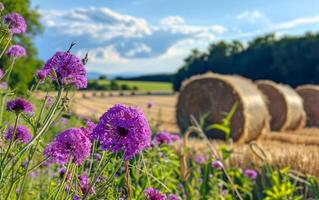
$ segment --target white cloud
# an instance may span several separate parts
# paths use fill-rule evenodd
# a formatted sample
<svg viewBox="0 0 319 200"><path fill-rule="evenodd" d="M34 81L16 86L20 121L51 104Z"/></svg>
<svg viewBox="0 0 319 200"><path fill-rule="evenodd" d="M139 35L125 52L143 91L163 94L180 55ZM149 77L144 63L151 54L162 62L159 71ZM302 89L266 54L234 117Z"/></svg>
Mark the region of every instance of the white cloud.
<svg viewBox="0 0 319 200"><path fill-rule="evenodd" d="M239 20L248 21L250 23L254 24L261 21L268 22L269 22L269 20L264 14L257 10L253 10L251 11L247 10L237 15L236 18Z"/></svg>
<svg viewBox="0 0 319 200"><path fill-rule="evenodd" d="M175 25L184 24L184 19L182 17L178 16L169 16L167 17L166 17L160 20L160 24L166 26L170 26Z"/></svg>
<svg viewBox="0 0 319 200"><path fill-rule="evenodd" d="M123 15L115 12L107 8L97 8L91 7L87 9L80 8L67 11L47 10L40 10L40 13L42 13L42 18L44 22L48 27L57 29L63 34L70 36L86 36L88 39L109 40L120 37L125 38L137 38L152 34L151 29L148 24L144 19L131 16L127 15Z"/></svg>
<svg viewBox="0 0 319 200"><path fill-rule="evenodd" d="M134 43L134 48L130 50L126 53L126 56L131 57L132 57L140 53L149 53L153 50L150 47L145 44L141 43Z"/></svg>
<svg viewBox="0 0 319 200"><path fill-rule="evenodd" d="M291 29L296 27L298 26L310 24L319 24L319 16L313 16L311 17L306 17L300 18L285 22L274 25L273 28L275 30Z"/></svg>
<svg viewBox="0 0 319 200"><path fill-rule="evenodd" d="M227 28L223 27L225 26L219 25L213 25L211 28L213 32L218 34L222 34L226 32L227 32Z"/></svg>

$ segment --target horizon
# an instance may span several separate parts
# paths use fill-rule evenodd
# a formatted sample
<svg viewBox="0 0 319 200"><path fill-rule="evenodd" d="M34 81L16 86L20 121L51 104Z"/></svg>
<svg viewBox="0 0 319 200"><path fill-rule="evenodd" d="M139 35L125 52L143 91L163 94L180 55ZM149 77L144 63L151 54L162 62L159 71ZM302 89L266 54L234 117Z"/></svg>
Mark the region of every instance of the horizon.
<svg viewBox="0 0 319 200"><path fill-rule="evenodd" d="M204 52L209 44L222 40L228 41L239 40L244 43L256 37L271 33L275 33L278 38L284 35L301 35L307 32L318 32L319 12L315 8L319 6L319 2L308 0L301 4L296 1L271 2L267 1L256 2L252 1L238 2L221 2L204 0L193 2L189 1L185 2L178 1L170 2L166 0L139 0L116 2L109 1L99 2L89 2L82 0L75 2L69 2L46 0L32 0L32 7L38 7L42 17L41 21L45 29L44 33L36 38L35 43L39 51L39 59L48 60L56 50L65 50L72 41L78 43L72 51L81 56L89 51L88 73L97 72L103 74L113 74L120 75L125 73L140 74L174 73L183 63L183 59L189 55L192 49L196 48ZM284 7L285 15L282 14Z"/></svg>

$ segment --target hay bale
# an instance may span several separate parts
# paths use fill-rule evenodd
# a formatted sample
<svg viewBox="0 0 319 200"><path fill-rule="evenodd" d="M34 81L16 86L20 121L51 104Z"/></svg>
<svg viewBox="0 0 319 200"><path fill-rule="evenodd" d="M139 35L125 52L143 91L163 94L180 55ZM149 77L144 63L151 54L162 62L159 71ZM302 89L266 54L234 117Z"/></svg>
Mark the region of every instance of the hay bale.
<svg viewBox="0 0 319 200"><path fill-rule="evenodd" d="M291 130L295 130L304 126L305 122L305 113L303 107L303 103L302 99L290 86L276 83L272 81L266 80L261 80L256 82L258 88L262 91L265 96L265 98L269 113L271 117L270 124L271 130L280 131Z"/></svg>
<svg viewBox="0 0 319 200"><path fill-rule="evenodd" d="M315 126L319 127L319 105L318 107L319 101L319 86L315 85L304 85L297 87L296 91L302 98L304 103L304 107L306 114L306 126L311 127Z"/></svg>
<svg viewBox="0 0 319 200"><path fill-rule="evenodd" d="M195 76L183 82L182 88L178 98L176 112L177 124L183 133L190 125L190 115L193 115L198 121L202 115L206 115L205 122L205 127L215 123L221 123L236 102L238 105L236 110L231 120L230 126L231 132L231 138L235 141L250 141L256 138L266 131L268 131L269 123L267 108L261 93L252 81L242 77L236 76L221 75L212 73L208 73L203 75ZM206 131L207 137L212 138L225 139L224 133L217 130Z"/></svg>

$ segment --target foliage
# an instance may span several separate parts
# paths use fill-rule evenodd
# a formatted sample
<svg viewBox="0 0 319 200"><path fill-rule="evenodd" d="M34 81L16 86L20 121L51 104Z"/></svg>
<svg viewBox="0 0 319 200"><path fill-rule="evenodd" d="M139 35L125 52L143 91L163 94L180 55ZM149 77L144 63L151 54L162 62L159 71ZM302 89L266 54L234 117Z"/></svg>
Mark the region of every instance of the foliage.
<svg viewBox="0 0 319 200"><path fill-rule="evenodd" d="M3 0L2 2L5 7L4 14L11 12L17 12L21 14L25 18L27 25L27 33L22 35L23 34L14 36L12 43L17 43L21 44L26 48L27 52L27 57L20 60L15 64L15 69L12 74L12 78L10 82L11 86L15 87L16 92L20 93L24 93L28 88L32 82L33 75L37 68L41 67L42 62L36 58L37 54L37 51L34 46L32 39L38 34L42 32L43 28L39 21L40 15L36 9L30 9L30 0ZM10 63L8 59L5 58L0 60L0 67L5 69L9 67Z"/></svg>
<svg viewBox="0 0 319 200"><path fill-rule="evenodd" d="M225 74L239 74L254 80L259 79L268 79L288 84L294 86L307 83L319 83L319 59L317 55L319 48L319 34L306 33L306 35L298 37L287 36L277 39L274 34L271 34L256 38L248 43L247 48L239 41L226 42L222 41L211 44L206 52L200 52L194 49L191 54L184 60L184 64L174 76L174 90L179 90L181 86L181 82L187 78L197 74L202 74L209 71Z"/></svg>
<svg viewBox="0 0 319 200"><path fill-rule="evenodd" d="M112 81L106 80L90 80L88 84L88 90L130 90L137 91L135 90L146 91L171 91L171 83L156 82L140 81L117 80L110 80Z"/></svg>

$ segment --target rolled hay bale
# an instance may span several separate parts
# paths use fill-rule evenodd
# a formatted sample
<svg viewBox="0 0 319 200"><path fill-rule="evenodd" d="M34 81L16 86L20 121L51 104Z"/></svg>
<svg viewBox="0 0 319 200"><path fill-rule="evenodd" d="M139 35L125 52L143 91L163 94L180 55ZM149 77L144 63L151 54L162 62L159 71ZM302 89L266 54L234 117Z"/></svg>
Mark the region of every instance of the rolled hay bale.
<svg viewBox="0 0 319 200"><path fill-rule="evenodd" d="M230 123L230 137L235 141L241 141L246 142L254 139L269 130L269 116L266 105L263 99L262 93L258 89L250 80L242 77L216 74L212 73L205 73L207 74L195 76L183 82L180 94L179 95L176 108L176 115L177 123L181 131L184 132L191 124L190 116L193 115L198 121L202 116L206 116L204 127L205 128L212 124L222 123L226 116L234 105L237 103L237 108L232 117ZM225 139L225 134L221 131L213 129L214 130L206 130L206 135L210 138Z"/></svg>
<svg viewBox="0 0 319 200"><path fill-rule="evenodd" d="M297 87L296 92L302 97L303 101L304 108L306 113L306 126L311 127L315 126L318 127L319 127L319 86L317 85L304 85Z"/></svg>
<svg viewBox="0 0 319 200"><path fill-rule="evenodd" d="M277 131L294 130L299 128L304 127L306 118L303 106L303 101L301 97L288 85L278 84L272 81L266 80L256 81L257 87L263 92L264 96L268 109L271 118L270 123L271 130Z"/></svg>

